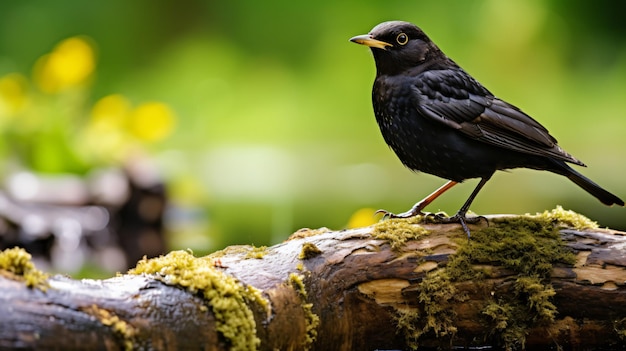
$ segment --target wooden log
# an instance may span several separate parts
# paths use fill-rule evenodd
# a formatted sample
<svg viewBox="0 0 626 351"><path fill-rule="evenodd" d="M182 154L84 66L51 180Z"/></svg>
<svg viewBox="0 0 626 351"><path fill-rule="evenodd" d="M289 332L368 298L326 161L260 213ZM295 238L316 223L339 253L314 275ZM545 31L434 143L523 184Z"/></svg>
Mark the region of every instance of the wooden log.
<svg viewBox="0 0 626 351"><path fill-rule="evenodd" d="M294 233L288 241L271 247L234 246L200 259L188 252L176 251L160 258L142 261L128 274L105 280L74 280L59 276L22 282L35 271L18 251L10 253L20 259L8 259L8 252L0 254L0 349L73 350L119 349L166 350L348 350L457 348L490 346L507 349L620 349L626 334L626 233L598 228L582 216L558 209L533 216L492 216L471 227L473 237L469 240L457 224L418 223L414 220L387 220L370 227L338 231L304 229Z"/></svg>

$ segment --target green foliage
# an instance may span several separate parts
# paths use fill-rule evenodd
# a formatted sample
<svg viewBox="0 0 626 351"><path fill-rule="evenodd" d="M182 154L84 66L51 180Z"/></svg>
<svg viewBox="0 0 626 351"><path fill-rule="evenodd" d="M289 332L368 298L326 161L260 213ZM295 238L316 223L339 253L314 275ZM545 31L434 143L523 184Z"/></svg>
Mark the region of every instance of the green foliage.
<svg viewBox="0 0 626 351"><path fill-rule="evenodd" d="M267 3L186 1L183 7L164 2L81 2L77 0L45 1L0 3L0 32L9 34L0 37L0 77L15 77L0 90L12 103L0 105L0 110L14 117L0 117L0 156L39 171L86 173L94 166L123 163L138 149L153 155L167 178L174 204L189 206L211 214L209 228L200 228L211 235L208 251L234 243L267 244L280 241L297 227L343 227L360 207L382 207L400 212L441 183L439 179L407 172L383 143L373 118L369 96L375 69L368 50L347 42L351 36L364 33L383 20L402 19L417 23L454 59L499 96L514 103L547 126L563 147L591 166L585 173L618 195L626 190L617 175L626 170L619 151L626 147L626 124L621 116L626 108L626 59L621 51L624 36L614 30L603 14L616 12L613 4L594 4L594 11L584 11L580 3L564 6L560 1L528 2L473 1L405 2L293 3L282 1ZM607 209L561 177L528 170L495 176L472 208L479 213L524 213L560 204L584 209L604 225L626 228L621 211ZM41 86L33 71L37 59L54 52L55 45L77 34L93 48L93 54L78 56L84 79ZM110 94L121 94L129 104L120 125L117 118L94 121L92 109ZM158 99L175 111L176 118L141 118L133 114L143 102ZM456 188L430 208L454 213L467 195ZM254 208L242 222L240 208Z"/></svg>

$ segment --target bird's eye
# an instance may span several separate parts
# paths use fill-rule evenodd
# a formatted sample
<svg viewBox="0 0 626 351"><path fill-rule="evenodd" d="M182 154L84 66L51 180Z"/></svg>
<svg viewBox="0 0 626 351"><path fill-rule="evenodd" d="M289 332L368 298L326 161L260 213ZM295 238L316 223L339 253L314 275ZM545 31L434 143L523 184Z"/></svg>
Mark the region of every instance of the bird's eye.
<svg viewBox="0 0 626 351"><path fill-rule="evenodd" d="M397 43L401 45L405 45L408 41L409 40L408 36L404 33L400 33L396 38Z"/></svg>

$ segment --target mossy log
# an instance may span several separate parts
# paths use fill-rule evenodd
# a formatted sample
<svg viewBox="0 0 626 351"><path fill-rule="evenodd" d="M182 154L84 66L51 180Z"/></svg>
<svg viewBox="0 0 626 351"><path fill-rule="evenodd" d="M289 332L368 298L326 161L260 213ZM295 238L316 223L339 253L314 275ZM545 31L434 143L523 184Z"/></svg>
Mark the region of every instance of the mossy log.
<svg viewBox="0 0 626 351"><path fill-rule="evenodd" d="M234 246L203 258L195 258L188 252L178 251L157 259L145 260L127 274L104 280L74 280L60 276L41 277L18 251L0 253L0 349L74 350L132 349L151 350L348 350L457 348L489 345L496 349L621 349L626 337L626 233L598 228L584 218L560 209L535 216L493 216L471 227L472 236L469 241L458 225L419 223L415 220L387 220L370 227L339 231L301 229L288 240L269 248Z"/></svg>

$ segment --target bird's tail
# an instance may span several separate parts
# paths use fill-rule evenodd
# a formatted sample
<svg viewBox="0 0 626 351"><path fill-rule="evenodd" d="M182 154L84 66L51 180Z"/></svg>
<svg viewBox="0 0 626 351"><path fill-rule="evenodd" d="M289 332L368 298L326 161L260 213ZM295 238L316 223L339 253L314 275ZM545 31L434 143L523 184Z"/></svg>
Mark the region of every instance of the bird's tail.
<svg viewBox="0 0 626 351"><path fill-rule="evenodd" d="M573 182L592 195L602 202L604 204L610 206L614 204L621 206L625 205L624 201L615 195L611 193L604 189L594 182L565 164L563 164L567 169L564 175Z"/></svg>

